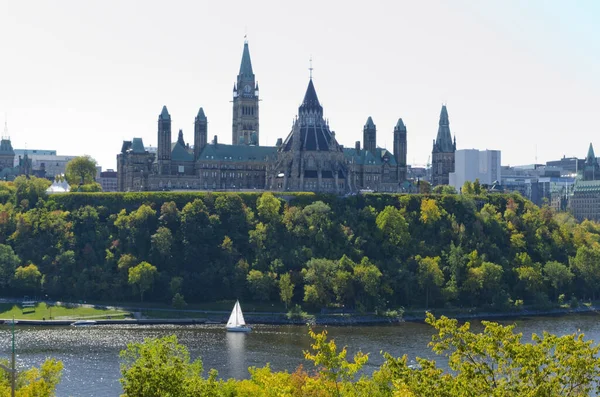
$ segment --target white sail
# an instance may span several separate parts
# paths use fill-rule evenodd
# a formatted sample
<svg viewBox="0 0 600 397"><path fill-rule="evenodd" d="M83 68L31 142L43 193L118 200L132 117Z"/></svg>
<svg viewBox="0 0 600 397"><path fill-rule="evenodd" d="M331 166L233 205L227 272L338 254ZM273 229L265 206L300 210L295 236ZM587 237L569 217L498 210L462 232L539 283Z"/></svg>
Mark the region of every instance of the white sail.
<svg viewBox="0 0 600 397"><path fill-rule="evenodd" d="M236 307L237 311L237 315L238 323L239 325L244 326L246 325L244 317L242 312L241 307L238 300Z"/></svg>
<svg viewBox="0 0 600 397"><path fill-rule="evenodd" d="M244 326L245 322L241 309L239 302L240 301L236 301L236 304L235 304L228 321L227 323L227 327L237 327Z"/></svg>

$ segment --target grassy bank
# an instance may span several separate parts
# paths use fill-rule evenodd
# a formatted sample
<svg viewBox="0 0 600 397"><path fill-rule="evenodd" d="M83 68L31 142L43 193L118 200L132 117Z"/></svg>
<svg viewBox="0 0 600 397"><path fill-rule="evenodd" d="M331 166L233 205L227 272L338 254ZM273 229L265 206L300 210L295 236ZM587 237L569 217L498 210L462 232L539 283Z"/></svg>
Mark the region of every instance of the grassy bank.
<svg viewBox="0 0 600 397"><path fill-rule="evenodd" d="M24 307L18 304L0 304L0 319L12 319L13 317L18 320L32 320L55 319L103 319L110 318L114 319L123 318L130 313L122 310L95 308L96 307L83 307L57 306L53 305L49 306L45 303L38 303L33 307Z"/></svg>

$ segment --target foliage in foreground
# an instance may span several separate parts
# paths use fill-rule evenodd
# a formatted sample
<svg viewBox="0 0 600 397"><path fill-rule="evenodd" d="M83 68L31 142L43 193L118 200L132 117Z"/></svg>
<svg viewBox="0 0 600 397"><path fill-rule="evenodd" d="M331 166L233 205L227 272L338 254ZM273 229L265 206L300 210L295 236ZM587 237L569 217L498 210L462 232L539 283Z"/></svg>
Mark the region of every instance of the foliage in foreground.
<svg viewBox="0 0 600 397"><path fill-rule="evenodd" d="M313 341L310 352L304 352L305 358L314 365L315 371L307 371L301 366L293 373L272 371L268 364L262 368L249 368L250 380L219 379L216 370L211 370L206 378L202 377L202 365L200 361L191 362L187 350L178 344L175 336L158 339L148 339L143 343L131 344L122 353L122 382L126 397L233 396L283 397L316 396L322 397L337 396L402 397L422 396L433 397L475 396L514 397L586 396L600 392L597 380L600 375L599 347L583 339L583 334L558 336L547 333L532 336L531 342L522 342L522 334L514 334L514 326L504 326L491 322L482 322L485 328L480 334L471 331L469 322L459 326L458 321L442 317L437 319L429 313L426 321L437 330L430 345L434 352L445 357L449 368L439 368L435 361L417 358L417 365L409 365L407 356L395 358L386 353L384 363L369 376L361 372L369 357L360 352L348 360L346 348L339 350L333 340L328 340L326 331L319 333L308 331Z"/></svg>
<svg viewBox="0 0 600 397"><path fill-rule="evenodd" d="M25 371L18 372L15 397L50 397L55 396L55 389L61 378L63 366L62 362L51 359L47 359L39 368L33 367ZM0 396L7 397L11 396L11 379L8 373L4 370L0 370ZM2 364L8 367L9 363L5 360L1 360Z"/></svg>

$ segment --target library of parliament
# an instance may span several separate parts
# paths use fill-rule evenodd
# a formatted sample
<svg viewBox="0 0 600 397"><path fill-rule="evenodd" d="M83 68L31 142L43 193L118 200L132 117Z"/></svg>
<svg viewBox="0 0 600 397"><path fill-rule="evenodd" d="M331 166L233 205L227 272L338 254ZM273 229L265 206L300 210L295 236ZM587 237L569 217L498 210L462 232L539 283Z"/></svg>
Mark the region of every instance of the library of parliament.
<svg viewBox="0 0 600 397"><path fill-rule="evenodd" d="M393 128L393 152L377 146L377 127L370 116L363 128L363 143L357 142L354 147L345 147L338 142L338 137L324 117L314 84L311 77L291 130L285 139L278 138L275 146L260 146L259 89L252 66L248 45L245 41L238 77L233 89L232 143L228 144L218 142L216 134L209 143L207 117L202 107L198 111L194 124L193 144L185 141L183 131L179 129L176 141L172 141L171 116L165 105L158 117L158 141L156 153L147 149L140 137L124 142L117 158L118 190L123 191L148 191L190 189L197 190L241 190L310 191L344 194L367 190L382 192L397 192L406 189L407 157L407 129L401 117Z"/></svg>

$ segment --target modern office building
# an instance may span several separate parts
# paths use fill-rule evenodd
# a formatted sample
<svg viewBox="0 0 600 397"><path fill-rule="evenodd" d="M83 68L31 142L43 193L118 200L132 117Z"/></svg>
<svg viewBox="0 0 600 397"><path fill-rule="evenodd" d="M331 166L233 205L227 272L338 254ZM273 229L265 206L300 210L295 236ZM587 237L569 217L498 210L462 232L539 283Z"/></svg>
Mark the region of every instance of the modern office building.
<svg viewBox="0 0 600 397"><path fill-rule="evenodd" d="M452 186L459 192L466 181L474 182L476 179L482 184L491 186L495 182L501 181L501 152L497 150L485 150L481 151L476 149L463 149L455 151L455 170L449 174L449 185Z"/></svg>

